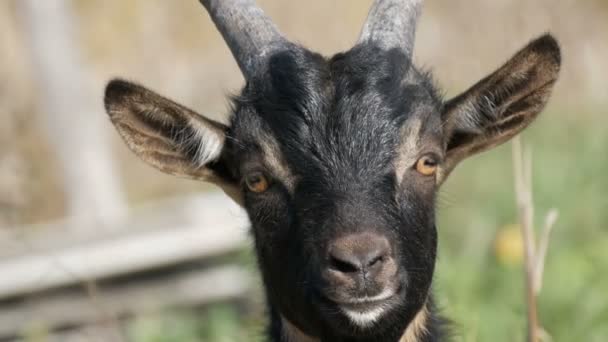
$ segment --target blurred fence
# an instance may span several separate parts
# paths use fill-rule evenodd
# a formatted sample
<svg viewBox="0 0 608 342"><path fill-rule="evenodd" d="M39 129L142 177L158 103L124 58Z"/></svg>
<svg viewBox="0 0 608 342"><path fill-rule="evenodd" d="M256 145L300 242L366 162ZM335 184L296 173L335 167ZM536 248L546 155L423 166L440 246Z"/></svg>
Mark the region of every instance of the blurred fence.
<svg viewBox="0 0 608 342"><path fill-rule="evenodd" d="M0 268L3 280L0 284L0 339L14 339L38 324L51 331L97 324L106 321L114 321L141 311L170 306L197 306L207 302L240 297L247 291L247 278L242 270L230 265L204 265L204 261L240 249L245 237L246 218L239 208L221 195L192 196L151 204L127 214L122 183L115 174L114 161L106 135L106 121L93 91L77 37L78 21L70 2L63 0L44 1L22 0L16 7L37 89L36 100L51 151L56 155L62 182L62 201L66 202L65 219L50 223L27 225L0 219ZM7 192L6 206L14 207L21 190L14 190L22 176L12 169L14 177L3 183L12 192Z"/></svg>
<svg viewBox="0 0 608 342"><path fill-rule="evenodd" d="M93 222L85 229L63 222L7 230L18 234L5 233L0 240L0 268L3 280L0 284L0 339L15 337L37 324L53 329L91 324L110 319L118 319L137 313L166 307L185 306L194 307L211 302L239 298L247 293L249 280L245 271L229 264L204 262L240 250L246 238L247 219L242 210L221 194L206 194L174 199L148 205L136 210L126 220L111 226L99 226Z"/></svg>

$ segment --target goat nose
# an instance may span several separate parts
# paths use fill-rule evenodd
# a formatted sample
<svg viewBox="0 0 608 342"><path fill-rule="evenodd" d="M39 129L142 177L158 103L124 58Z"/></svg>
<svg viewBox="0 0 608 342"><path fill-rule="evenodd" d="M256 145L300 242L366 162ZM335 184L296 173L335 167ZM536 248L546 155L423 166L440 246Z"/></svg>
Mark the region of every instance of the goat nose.
<svg viewBox="0 0 608 342"><path fill-rule="evenodd" d="M342 273L367 273L377 269L381 269L383 264L390 256L390 245L388 239L377 234L367 233L361 233L357 234L353 234L342 237L336 240L330 245L329 252L329 267L334 271Z"/></svg>

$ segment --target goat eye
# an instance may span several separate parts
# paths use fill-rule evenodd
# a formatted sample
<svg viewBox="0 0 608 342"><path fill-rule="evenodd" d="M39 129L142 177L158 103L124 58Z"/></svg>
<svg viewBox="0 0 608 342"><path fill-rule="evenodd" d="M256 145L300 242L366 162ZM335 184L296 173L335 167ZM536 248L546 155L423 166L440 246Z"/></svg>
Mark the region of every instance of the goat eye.
<svg viewBox="0 0 608 342"><path fill-rule="evenodd" d="M245 177L245 184L249 190L256 193L260 193L265 191L269 188L269 183L266 177L263 173L259 172L255 172L250 174Z"/></svg>
<svg viewBox="0 0 608 342"><path fill-rule="evenodd" d="M438 162L436 158L431 155L425 155L418 160L416 164L416 171L425 176L430 176L435 174L437 170L438 164Z"/></svg>

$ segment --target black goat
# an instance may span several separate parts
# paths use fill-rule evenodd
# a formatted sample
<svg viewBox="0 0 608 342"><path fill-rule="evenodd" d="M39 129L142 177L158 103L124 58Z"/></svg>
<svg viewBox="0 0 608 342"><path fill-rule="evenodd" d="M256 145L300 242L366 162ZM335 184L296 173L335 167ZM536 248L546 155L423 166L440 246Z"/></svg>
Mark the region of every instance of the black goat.
<svg viewBox="0 0 608 342"><path fill-rule="evenodd" d="M250 218L259 265L264 280L271 321L269 331L271 341L438 341L445 337L430 294L436 256L435 198L439 186L462 159L505 142L531 123L547 102L560 68L560 49L554 38L547 34L529 43L503 66L455 98L444 102L428 74L416 69L411 60L417 18L422 0L375 0L356 46L329 59L286 40L252 0L201 0L232 51L247 81L239 96L234 98L230 126L217 123L135 84L115 79L106 87L105 103L109 116L128 146L143 160L167 173L216 183L247 210Z"/></svg>

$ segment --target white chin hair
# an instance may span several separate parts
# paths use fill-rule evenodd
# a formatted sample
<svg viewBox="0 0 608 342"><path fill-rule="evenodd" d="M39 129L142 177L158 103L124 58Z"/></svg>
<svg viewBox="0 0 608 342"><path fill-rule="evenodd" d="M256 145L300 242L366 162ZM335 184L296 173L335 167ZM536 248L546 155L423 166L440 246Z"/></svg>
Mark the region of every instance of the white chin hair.
<svg viewBox="0 0 608 342"><path fill-rule="evenodd" d="M380 306L373 309L366 311L361 312L361 311L350 310L342 308L342 310L347 317L351 320L351 322L360 327L368 327L374 324L383 314L386 310L385 306Z"/></svg>

